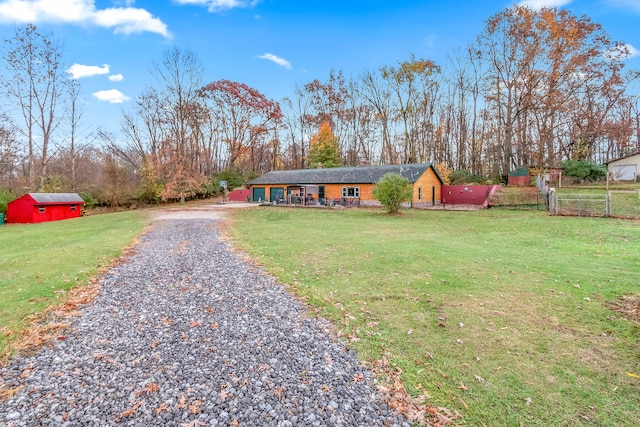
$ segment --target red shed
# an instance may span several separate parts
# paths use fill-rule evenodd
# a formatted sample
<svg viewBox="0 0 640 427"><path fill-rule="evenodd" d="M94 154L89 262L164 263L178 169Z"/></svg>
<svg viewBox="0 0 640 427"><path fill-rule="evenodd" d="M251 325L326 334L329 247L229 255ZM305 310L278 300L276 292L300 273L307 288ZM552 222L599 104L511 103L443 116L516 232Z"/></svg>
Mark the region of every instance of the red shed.
<svg viewBox="0 0 640 427"><path fill-rule="evenodd" d="M82 198L76 193L29 193L9 203L7 209L7 223L35 223L81 217L81 209L84 202Z"/></svg>

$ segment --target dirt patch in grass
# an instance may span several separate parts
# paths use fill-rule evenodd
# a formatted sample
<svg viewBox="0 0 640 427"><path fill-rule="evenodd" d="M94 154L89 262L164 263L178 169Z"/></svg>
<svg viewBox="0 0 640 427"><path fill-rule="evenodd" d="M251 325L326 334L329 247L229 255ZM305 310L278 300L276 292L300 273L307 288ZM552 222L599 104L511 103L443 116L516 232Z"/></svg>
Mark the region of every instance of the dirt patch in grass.
<svg viewBox="0 0 640 427"><path fill-rule="evenodd" d="M640 321L640 294L635 294L633 295L625 295L619 298L617 302L611 303L611 308L615 311L619 313L624 317L629 320L636 322Z"/></svg>

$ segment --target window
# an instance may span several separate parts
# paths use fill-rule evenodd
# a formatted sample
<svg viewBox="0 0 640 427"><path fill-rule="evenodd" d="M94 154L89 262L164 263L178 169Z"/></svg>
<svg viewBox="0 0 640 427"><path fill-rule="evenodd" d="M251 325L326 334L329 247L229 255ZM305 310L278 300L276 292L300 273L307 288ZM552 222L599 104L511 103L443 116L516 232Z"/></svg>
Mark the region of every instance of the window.
<svg viewBox="0 0 640 427"><path fill-rule="evenodd" d="M360 196L360 188L358 187L342 187L342 197L345 198L359 198Z"/></svg>
<svg viewBox="0 0 640 427"><path fill-rule="evenodd" d="M46 210L46 208L44 207L39 207L38 210L39 213L44 213Z"/></svg>
<svg viewBox="0 0 640 427"><path fill-rule="evenodd" d="M73 211L77 210L76 209L76 207L77 206L74 205L70 206L70 210Z"/></svg>
<svg viewBox="0 0 640 427"><path fill-rule="evenodd" d="M422 187L418 187L418 201L421 201L422 199Z"/></svg>

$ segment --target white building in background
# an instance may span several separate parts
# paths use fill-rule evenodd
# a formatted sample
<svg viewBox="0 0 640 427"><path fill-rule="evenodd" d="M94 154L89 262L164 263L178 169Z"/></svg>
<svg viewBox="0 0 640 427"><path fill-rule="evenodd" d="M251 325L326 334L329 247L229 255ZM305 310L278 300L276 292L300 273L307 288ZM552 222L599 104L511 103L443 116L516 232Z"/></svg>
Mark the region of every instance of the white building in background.
<svg viewBox="0 0 640 427"><path fill-rule="evenodd" d="M638 181L640 172L640 153L639 153L616 159L608 162L607 165L608 172L612 180L617 181Z"/></svg>

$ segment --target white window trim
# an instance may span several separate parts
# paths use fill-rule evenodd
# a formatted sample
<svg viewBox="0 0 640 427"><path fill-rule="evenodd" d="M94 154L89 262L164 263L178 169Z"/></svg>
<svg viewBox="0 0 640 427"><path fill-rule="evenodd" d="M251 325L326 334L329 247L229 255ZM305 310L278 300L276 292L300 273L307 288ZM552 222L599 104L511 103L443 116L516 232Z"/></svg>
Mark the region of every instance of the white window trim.
<svg viewBox="0 0 640 427"><path fill-rule="evenodd" d="M360 187L342 187L342 198L360 198ZM351 196L348 195L350 189L353 189L353 195Z"/></svg>

